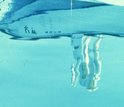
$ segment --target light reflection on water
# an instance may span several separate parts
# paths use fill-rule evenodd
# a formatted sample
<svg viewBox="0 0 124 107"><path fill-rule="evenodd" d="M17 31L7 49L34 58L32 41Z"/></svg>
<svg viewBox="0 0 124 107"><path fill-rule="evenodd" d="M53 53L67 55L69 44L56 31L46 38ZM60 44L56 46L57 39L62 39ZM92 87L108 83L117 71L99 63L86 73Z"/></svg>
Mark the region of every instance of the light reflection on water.
<svg viewBox="0 0 124 107"><path fill-rule="evenodd" d="M99 49L100 43L103 37L100 34L97 38L93 37L83 35L85 36L83 37L81 36L77 37L77 35L72 37L72 44L71 42L73 49L73 53L75 61L74 64L73 63L71 70L72 68L72 86L75 86L78 79L79 77L79 82L81 86L85 87L90 91L94 91L98 88L97 83L100 79L101 72L102 66L101 59L100 61ZM94 38L95 38L93 45L90 46L90 41L91 43L92 38Z"/></svg>
<svg viewBox="0 0 124 107"><path fill-rule="evenodd" d="M123 52L124 54L123 47L124 43L123 42L123 38L111 37L106 37L101 41L99 49L100 55L100 59L102 59L102 68L101 79L98 83L99 89L92 93L87 92L82 86L77 84L75 88L71 87L70 82L71 75L70 68L71 65L74 61L71 44L70 46L71 40L68 38L62 38L54 40L54 39L50 40L26 41L16 41L8 39L7 36L1 33L0 42L1 43L0 48L1 49L0 54L0 79L1 87L0 91L1 97L0 95L1 106L10 107L10 106L15 107L19 107L23 106L24 107L31 106L31 107L35 106L40 107L42 106L51 107L52 104L55 107L59 106L63 106L68 107L68 106L75 107L78 105L80 107L84 106L89 107L93 105L96 107L103 106L123 107L123 90L124 86L123 77L123 72L124 68L123 65L124 59ZM92 37L90 48L96 39Z"/></svg>
<svg viewBox="0 0 124 107"><path fill-rule="evenodd" d="M123 44L124 46L123 38L111 37L107 35L101 42L101 38L90 37L80 38L78 43L82 43L77 46L71 44L71 38L62 38L54 40L55 39L48 40L28 41L24 41L10 40L7 35L1 33L0 40L1 45L0 46L0 90L0 106L3 107L29 107L27 106L34 107L66 107L83 107L81 106L90 107L92 106L97 107L103 107L107 106L114 107L123 107L124 103L123 102L124 85L123 76L124 53ZM84 87L85 87L92 91L97 89L98 86L100 89L92 93L87 92ZM76 86L75 88L70 86L72 85ZM76 83L77 79L80 81ZM79 53L75 52L79 50ZM101 80L98 82L99 78ZM72 81L69 79L72 78ZM97 82L99 83L97 86Z"/></svg>

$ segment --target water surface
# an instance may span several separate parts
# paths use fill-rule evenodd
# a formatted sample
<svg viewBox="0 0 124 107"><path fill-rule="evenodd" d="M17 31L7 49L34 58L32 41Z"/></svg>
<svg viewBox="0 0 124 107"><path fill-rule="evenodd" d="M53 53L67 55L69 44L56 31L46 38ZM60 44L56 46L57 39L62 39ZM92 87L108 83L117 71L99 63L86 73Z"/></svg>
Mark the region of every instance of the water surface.
<svg viewBox="0 0 124 107"><path fill-rule="evenodd" d="M71 87L71 73L70 68L72 63L74 59L73 60L72 48L70 44L70 38L51 39L46 39L35 41L21 41L13 40L9 39L9 36L2 33L0 33L0 44L1 42L0 49L0 106L3 107L78 107L92 107L90 106L99 107L124 107L124 101L123 103L124 97L124 83L123 79L124 71L124 47L123 49L124 42L123 38L109 36L104 38L101 42L100 47L100 56L103 62L102 66L102 70L101 79L99 82L99 89L96 91L91 93L77 83L76 87ZM94 38L91 39L94 40Z"/></svg>

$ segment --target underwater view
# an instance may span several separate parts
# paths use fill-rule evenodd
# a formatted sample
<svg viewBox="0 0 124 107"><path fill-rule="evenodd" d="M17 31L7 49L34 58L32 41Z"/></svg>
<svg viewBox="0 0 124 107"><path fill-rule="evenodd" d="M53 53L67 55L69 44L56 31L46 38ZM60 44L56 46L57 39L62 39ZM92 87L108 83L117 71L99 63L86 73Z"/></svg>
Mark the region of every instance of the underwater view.
<svg viewBox="0 0 124 107"><path fill-rule="evenodd" d="M124 83L123 79L124 65L124 21L123 23L124 15L124 0L113 1L115 0L20 0L0 0L0 72L0 107L84 107L124 107Z"/></svg>

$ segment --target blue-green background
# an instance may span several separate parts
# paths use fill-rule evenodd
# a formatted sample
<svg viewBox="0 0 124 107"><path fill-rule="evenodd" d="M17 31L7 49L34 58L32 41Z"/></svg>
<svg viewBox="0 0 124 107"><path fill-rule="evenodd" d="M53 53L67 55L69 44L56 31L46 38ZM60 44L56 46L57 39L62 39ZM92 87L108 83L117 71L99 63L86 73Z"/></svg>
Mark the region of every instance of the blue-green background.
<svg viewBox="0 0 124 107"><path fill-rule="evenodd" d="M102 60L102 70L101 79L99 83L99 89L95 92L90 93L86 89L82 87L77 83L76 87L71 87L71 72L70 67L74 60L72 52L72 48L70 44L71 41L70 38L51 39L43 39L36 41L23 41L13 40L9 39L9 36L2 33L0 33L0 107L124 107L124 46L124 38L106 36L102 41L100 45L100 57Z"/></svg>

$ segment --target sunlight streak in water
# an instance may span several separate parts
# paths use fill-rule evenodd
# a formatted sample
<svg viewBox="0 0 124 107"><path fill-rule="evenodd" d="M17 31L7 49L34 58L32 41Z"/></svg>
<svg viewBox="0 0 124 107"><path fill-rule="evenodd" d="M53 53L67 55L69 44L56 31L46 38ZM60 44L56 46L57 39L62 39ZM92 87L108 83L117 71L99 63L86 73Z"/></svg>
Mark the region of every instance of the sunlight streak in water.
<svg viewBox="0 0 124 107"><path fill-rule="evenodd" d="M93 45L93 49L92 54L89 50L89 45L91 41L91 37L86 36L82 37L78 36L73 36L72 41L73 53L75 61L72 66L71 73L72 71L72 77L71 82L72 86L76 86L77 79L78 81L79 79L79 84L84 87L86 87L90 92L92 91L96 91L94 90L98 89L98 85L97 87L98 82L100 79L102 64L100 58L99 51L99 47L102 37L100 36L96 39Z"/></svg>
<svg viewBox="0 0 124 107"><path fill-rule="evenodd" d="M72 72L71 84L74 88L76 86L77 78L78 74L74 68L76 67L74 66L76 65L72 64L71 72Z"/></svg>

